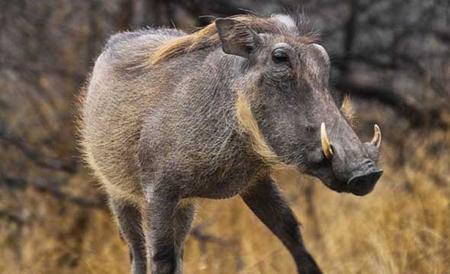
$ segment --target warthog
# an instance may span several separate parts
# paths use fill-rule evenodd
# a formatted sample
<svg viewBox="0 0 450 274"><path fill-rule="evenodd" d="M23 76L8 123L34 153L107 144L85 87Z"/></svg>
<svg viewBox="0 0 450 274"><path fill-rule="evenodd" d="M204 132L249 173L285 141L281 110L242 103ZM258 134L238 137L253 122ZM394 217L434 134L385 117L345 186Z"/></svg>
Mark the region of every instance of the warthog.
<svg viewBox="0 0 450 274"><path fill-rule="evenodd" d="M110 39L96 62L82 106L81 133L85 157L108 195L111 208L117 218L121 233L130 248L132 273L146 273L148 262L153 274L182 273L183 244L191 225L195 209L195 198L221 199L239 195L260 220L279 238L293 256L300 274L322 273L304 245L296 218L271 177L275 169L293 167L318 178L332 190L364 195L370 192L383 172L376 166L381 135L376 125L373 141L363 144L352 129L342 110L337 107L328 89L330 62L326 51L313 36L304 31L301 21L286 15L274 15L267 18L245 15L231 17L219 19L195 33L188 34L176 29L153 29L117 34Z"/></svg>

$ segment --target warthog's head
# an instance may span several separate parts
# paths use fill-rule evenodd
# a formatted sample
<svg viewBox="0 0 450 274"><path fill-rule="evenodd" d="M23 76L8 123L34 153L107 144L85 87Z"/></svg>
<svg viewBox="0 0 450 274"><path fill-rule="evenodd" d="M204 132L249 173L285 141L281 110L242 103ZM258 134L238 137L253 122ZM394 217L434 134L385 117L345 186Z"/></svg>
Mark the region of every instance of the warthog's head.
<svg viewBox="0 0 450 274"><path fill-rule="evenodd" d="M300 35L297 25L289 16L277 15L269 19L278 30L273 32L263 32L249 22L241 21L239 17L215 20L224 53L243 57L242 74L246 87L239 93L236 108L239 123L249 133L256 151L269 162L274 163L278 160L285 164L294 165L304 172L319 178L330 188L339 192L350 192L357 195L364 195L370 192L382 174L382 170L376 165L381 138L380 129L375 124L373 141L362 143L351 127L342 110L337 107L330 93L328 84L330 65L329 57L325 49L310 38Z"/></svg>

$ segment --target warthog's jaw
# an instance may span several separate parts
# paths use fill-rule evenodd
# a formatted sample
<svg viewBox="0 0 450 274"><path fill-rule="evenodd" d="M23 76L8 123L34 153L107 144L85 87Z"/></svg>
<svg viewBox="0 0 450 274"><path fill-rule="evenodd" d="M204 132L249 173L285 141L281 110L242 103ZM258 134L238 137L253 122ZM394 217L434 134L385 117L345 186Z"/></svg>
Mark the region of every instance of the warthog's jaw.
<svg viewBox="0 0 450 274"><path fill-rule="evenodd" d="M322 172L329 174L324 176L314 169L308 171L298 166L298 169L319 178L331 189L337 192L348 192L357 195L365 195L372 191L376 183L381 176L383 171L376 166L376 160L381 141L381 131L377 125L374 126L374 136L371 142L365 144L361 144L369 153L369 158L357 158L351 159L352 168L348 171L350 158L338 154L341 152L335 150L326 130L325 123L322 123L320 131L321 145L321 151L328 162L325 168L322 166ZM239 91L235 107L237 121L240 129L246 133L254 151L272 170L280 169L293 168L294 166L290 164L284 163L267 142L259 127L257 122L253 114L248 99L243 93Z"/></svg>
<svg viewBox="0 0 450 274"><path fill-rule="evenodd" d="M358 196L362 196L370 193L374 188L378 180L382 176L383 170L376 168L372 168L367 170L358 172L354 172L354 174L349 180L345 181L338 180L334 175L332 178L327 178L325 179L318 176L324 183L327 187L336 192L340 193L344 192L353 194Z"/></svg>

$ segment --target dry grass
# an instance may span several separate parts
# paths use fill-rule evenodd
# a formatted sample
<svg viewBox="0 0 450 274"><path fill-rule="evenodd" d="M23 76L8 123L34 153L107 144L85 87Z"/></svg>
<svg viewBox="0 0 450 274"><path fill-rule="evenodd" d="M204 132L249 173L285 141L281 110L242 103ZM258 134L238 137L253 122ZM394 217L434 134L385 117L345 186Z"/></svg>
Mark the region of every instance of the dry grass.
<svg viewBox="0 0 450 274"><path fill-rule="evenodd" d="M449 274L450 264L450 131L416 132L397 130L383 146L383 163L385 174L374 192L364 198L331 192L315 180L291 174L278 174L281 185L303 225L305 241L325 272L336 274L360 273L367 274ZM0 223L0 273L128 273L127 249L118 236L117 229L106 211L82 209L67 205L48 197L29 191L22 196L22 206L32 209L32 225L27 226L18 233L14 224ZM185 268L186 273L210 274L295 273L294 265L287 252L278 241L245 207L239 198L221 201L202 201L196 225L201 227L201 232L221 239L203 242L193 235L187 240ZM81 176L73 179L81 184L86 178Z"/></svg>

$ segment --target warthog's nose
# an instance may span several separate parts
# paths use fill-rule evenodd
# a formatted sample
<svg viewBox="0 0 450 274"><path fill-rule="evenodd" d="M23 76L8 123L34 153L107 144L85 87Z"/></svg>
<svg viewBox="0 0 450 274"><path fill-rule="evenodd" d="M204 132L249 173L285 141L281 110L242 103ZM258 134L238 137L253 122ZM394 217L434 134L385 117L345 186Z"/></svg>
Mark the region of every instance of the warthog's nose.
<svg viewBox="0 0 450 274"><path fill-rule="evenodd" d="M365 195L372 191L376 183L381 176L384 171L376 167L374 162L370 160L366 160L363 165L364 168L354 174L347 182L348 190L352 193L360 196Z"/></svg>

